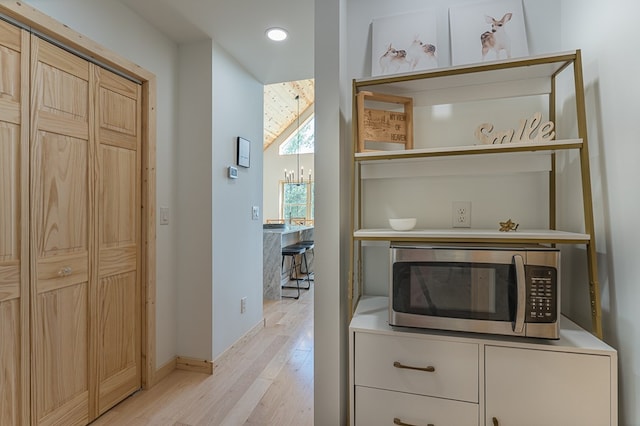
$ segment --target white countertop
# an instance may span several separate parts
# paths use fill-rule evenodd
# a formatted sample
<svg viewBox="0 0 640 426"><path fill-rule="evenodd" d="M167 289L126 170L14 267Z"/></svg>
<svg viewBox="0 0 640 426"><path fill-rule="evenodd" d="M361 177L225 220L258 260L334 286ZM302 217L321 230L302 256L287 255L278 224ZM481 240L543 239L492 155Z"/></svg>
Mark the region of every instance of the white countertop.
<svg viewBox="0 0 640 426"><path fill-rule="evenodd" d="M286 227L284 228L263 228L263 232L268 233L273 233L284 234L301 231L313 229L314 227L313 226L293 225L286 225Z"/></svg>

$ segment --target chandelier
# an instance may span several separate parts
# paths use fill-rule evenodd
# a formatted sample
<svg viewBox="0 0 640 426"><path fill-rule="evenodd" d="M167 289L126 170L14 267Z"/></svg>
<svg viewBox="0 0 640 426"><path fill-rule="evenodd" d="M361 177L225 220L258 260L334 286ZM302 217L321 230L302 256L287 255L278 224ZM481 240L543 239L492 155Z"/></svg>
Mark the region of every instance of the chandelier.
<svg viewBox="0 0 640 426"><path fill-rule="evenodd" d="M294 184L299 185L305 183L304 176L304 167L300 167L300 136L301 138L300 129L300 96L296 95L295 99L297 102L297 129L296 127L297 147L296 149L297 153L297 166L295 170L290 170L284 169L285 183L290 184ZM312 172L310 169L308 172L308 182L311 183ZM296 174L299 170L299 174L297 177Z"/></svg>

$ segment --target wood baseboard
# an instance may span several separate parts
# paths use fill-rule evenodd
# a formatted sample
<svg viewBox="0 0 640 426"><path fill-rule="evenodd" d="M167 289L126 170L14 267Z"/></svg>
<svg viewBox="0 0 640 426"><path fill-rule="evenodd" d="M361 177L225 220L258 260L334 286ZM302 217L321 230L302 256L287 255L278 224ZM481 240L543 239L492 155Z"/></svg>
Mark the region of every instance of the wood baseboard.
<svg viewBox="0 0 640 426"><path fill-rule="evenodd" d="M157 383L176 369L203 373L211 375L214 369L214 362L206 360L180 356L178 356L161 367L155 372L154 377L153 384ZM260 322L253 327L235 343L226 350L216 359L216 363L220 362L231 353L233 349L242 344L253 337L265 327L265 319L263 318Z"/></svg>
<svg viewBox="0 0 640 426"><path fill-rule="evenodd" d="M210 375L213 374L213 362L208 360L198 359L178 356L176 359L176 369L197 372L208 374Z"/></svg>
<svg viewBox="0 0 640 426"><path fill-rule="evenodd" d="M160 367L155 371L153 375L153 379L150 387L152 387L166 377L177 368L177 357L175 357Z"/></svg>

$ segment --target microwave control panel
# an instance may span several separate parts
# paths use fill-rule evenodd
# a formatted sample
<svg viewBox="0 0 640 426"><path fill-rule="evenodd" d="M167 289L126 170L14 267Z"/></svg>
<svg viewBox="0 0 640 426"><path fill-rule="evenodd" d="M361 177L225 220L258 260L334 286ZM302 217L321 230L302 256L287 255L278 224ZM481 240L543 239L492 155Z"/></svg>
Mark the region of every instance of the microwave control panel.
<svg viewBox="0 0 640 426"><path fill-rule="evenodd" d="M556 321L559 307L557 294L558 292L557 272L555 268L538 266L528 266L526 269L527 295L526 323L552 323Z"/></svg>

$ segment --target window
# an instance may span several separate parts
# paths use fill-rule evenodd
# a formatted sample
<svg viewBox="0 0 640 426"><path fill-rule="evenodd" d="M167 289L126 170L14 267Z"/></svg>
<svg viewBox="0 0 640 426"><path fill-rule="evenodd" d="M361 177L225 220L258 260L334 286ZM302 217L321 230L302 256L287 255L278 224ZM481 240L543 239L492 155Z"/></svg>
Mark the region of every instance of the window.
<svg viewBox="0 0 640 426"><path fill-rule="evenodd" d="M314 216L314 182L308 181L301 183L288 183L284 181L280 181L280 192L281 208L280 217L285 219L286 223L290 222L308 224L312 223ZM307 120L280 145L279 150L279 155L294 155L314 153L314 117L313 115Z"/></svg>
<svg viewBox="0 0 640 426"><path fill-rule="evenodd" d="M291 221L293 222L303 220L305 224L309 224L314 218L314 182L294 183L287 183L281 180L281 216L287 222Z"/></svg>
<svg viewBox="0 0 640 426"><path fill-rule="evenodd" d="M314 153L314 116L312 115L308 120L301 125L299 129L291 134L279 147L279 155L295 155L299 153L301 154Z"/></svg>

